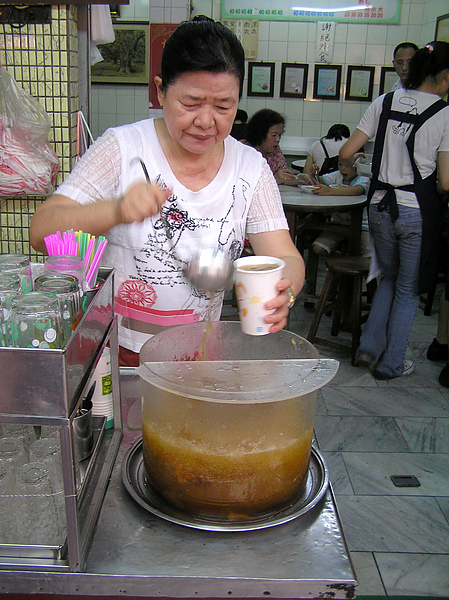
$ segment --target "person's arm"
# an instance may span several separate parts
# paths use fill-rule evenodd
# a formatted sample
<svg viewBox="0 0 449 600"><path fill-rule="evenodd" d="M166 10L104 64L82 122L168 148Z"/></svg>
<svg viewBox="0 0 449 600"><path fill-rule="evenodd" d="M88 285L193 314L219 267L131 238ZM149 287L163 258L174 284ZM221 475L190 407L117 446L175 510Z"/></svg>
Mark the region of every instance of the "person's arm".
<svg viewBox="0 0 449 600"><path fill-rule="evenodd" d="M262 167L262 172L253 194L247 222L247 237L255 253L259 255L277 256L287 262L283 280L278 285L278 296L268 303L267 308L276 309L267 322L272 323L271 333L277 332L287 324L288 309L287 305L290 299L288 288L292 286L292 291L295 297L303 287L305 271L303 259L290 237L279 190L268 164L264 163ZM271 230L266 232L268 223Z"/></svg>
<svg viewBox="0 0 449 600"><path fill-rule="evenodd" d="M279 185L283 184L284 185L297 186L298 182L294 173L290 169L286 168L287 169L281 169L276 172L274 176L276 181Z"/></svg>
<svg viewBox="0 0 449 600"><path fill-rule="evenodd" d="M30 228L30 242L33 248L42 252L46 252L44 238L59 231L63 232L70 229L87 232L97 237L103 234L116 225L125 223L140 222L149 216L157 214L170 193L170 190L164 191L159 187L145 182L138 182L130 187L121 198L83 205L61 194L54 194L39 206L32 218Z"/></svg>
<svg viewBox="0 0 449 600"><path fill-rule="evenodd" d="M358 152L366 142L370 139L367 134L356 128L354 132L341 148L340 147L339 155L341 158L346 160L350 158Z"/></svg>
<svg viewBox="0 0 449 600"><path fill-rule="evenodd" d="M449 151L439 151L438 154L438 169L439 175L437 185L437 191L442 194L443 194L449 191Z"/></svg>
<svg viewBox="0 0 449 600"><path fill-rule="evenodd" d="M151 214L156 214L169 193L162 191L159 187L146 183L143 170L139 180L128 188L120 198L117 191L120 187L121 171L121 154L119 145L113 130L108 130L90 146L57 192L41 204L33 216L31 223L30 242L36 250L45 252L44 236L69 229L85 231L95 236L102 235L117 224L143 220Z"/></svg>
<svg viewBox="0 0 449 600"><path fill-rule="evenodd" d="M365 194L365 190L362 185L348 186L330 187L326 185L321 184L317 184L317 189L313 190L313 193L317 195L324 195L347 196L353 196Z"/></svg>
<svg viewBox="0 0 449 600"><path fill-rule="evenodd" d="M304 168L303 169L303 173L307 175L312 175L310 176L314 177L318 174L319 170L319 169L318 165L314 162L312 155L309 153L307 156Z"/></svg>
<svg viewBox="0 0 449 600"><path fill-rule="evenodd" d="M265 232L254 234L248 234L248 238L253 249L256 255L274 256L280 258L286 262L286 266L283 273L284 277L276 286L279 293L278 296L266 303L265 307L269 310L276 310L265 318L265 322L271 323L270 332L274 333L284 328L287 324L287 319L289 311L287 305L290 299L288 289L291 287L294 296L297 296L302 288L305 276L305 269L303 259L293 242L287 229L275 231Z"/></svg>

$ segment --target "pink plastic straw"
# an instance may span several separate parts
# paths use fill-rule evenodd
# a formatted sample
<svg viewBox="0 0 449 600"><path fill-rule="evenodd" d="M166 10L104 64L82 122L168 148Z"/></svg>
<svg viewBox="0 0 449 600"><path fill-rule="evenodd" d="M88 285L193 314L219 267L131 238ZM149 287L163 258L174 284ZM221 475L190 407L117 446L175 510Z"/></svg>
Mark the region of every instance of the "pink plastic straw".
<svg viewBox="0 0 449 600"><path fill-rule="evenodd" d="M86 273L88 272L90 261L91 256L93 248L95 242L95 238L90 238L87 247L86 252L84 258L85 269Z"/></svg>
<svg viewBox="0 0 449 600"><path fill-rule="evenodd" d="M86 274L86 279L87 285L91 288L94 286L100 261L107 243L107 239L102 241L100 241L94 257L93 259L87 275Z"/></svg>

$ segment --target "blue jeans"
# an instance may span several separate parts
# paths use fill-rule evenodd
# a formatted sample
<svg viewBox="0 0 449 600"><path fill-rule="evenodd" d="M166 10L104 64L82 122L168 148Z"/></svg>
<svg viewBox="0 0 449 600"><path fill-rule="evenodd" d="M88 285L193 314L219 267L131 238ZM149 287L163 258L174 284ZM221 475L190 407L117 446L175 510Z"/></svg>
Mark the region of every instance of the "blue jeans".
<svg viewBox="0 0 449 600"><path fill-rule="evenodd" d="M422 217L419 209L399 206L399 216L393 224L388 210L379 213L377 204L370 205L369 222L378 261L383 272L374 297L368 320L364 326L360 342L359 352L369 354L374 360L379 360L376 371L390 378L402 375L409 334L415 317L419 302L417 287L422 235Z"/></svg>

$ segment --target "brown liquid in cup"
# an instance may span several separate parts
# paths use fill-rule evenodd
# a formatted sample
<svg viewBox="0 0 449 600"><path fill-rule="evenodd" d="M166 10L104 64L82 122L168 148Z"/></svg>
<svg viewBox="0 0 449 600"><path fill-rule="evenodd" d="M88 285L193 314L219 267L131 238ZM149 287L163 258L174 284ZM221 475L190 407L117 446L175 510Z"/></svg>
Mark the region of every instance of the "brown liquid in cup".
<svg viewBox="0 0 449 600"><path fill-rule="evenodd" d="M247 271L267 271L272 270L278 268L277 264L264 263L266 264L262 264L244 265L239 267L240 270Z"/></svg>

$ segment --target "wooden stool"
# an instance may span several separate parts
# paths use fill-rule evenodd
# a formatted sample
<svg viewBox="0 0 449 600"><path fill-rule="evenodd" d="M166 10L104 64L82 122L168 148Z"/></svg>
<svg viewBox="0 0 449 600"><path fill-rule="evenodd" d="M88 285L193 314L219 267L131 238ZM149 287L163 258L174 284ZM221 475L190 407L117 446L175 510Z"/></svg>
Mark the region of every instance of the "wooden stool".
<svg viewBox="0 0 449 600"><path fill-rule="evenodd" d="M337 336L345 316L352 334L351 353L351 364L356 366L355 354L360 342L361 324L367 319L367 314L362 318L362 290L363 280L369 273L370 259L358 256L330 256L325 261L328 271L315 311L313 320L307 338L312 343L317 343L323 346L340 350L343 349L348 350L347 346L339 343L318 337L317 332L323 314L333 310L333 317L331 335ZM368 301L370 301L376 285L374 280L372 284L368 284Z"/></svg>

